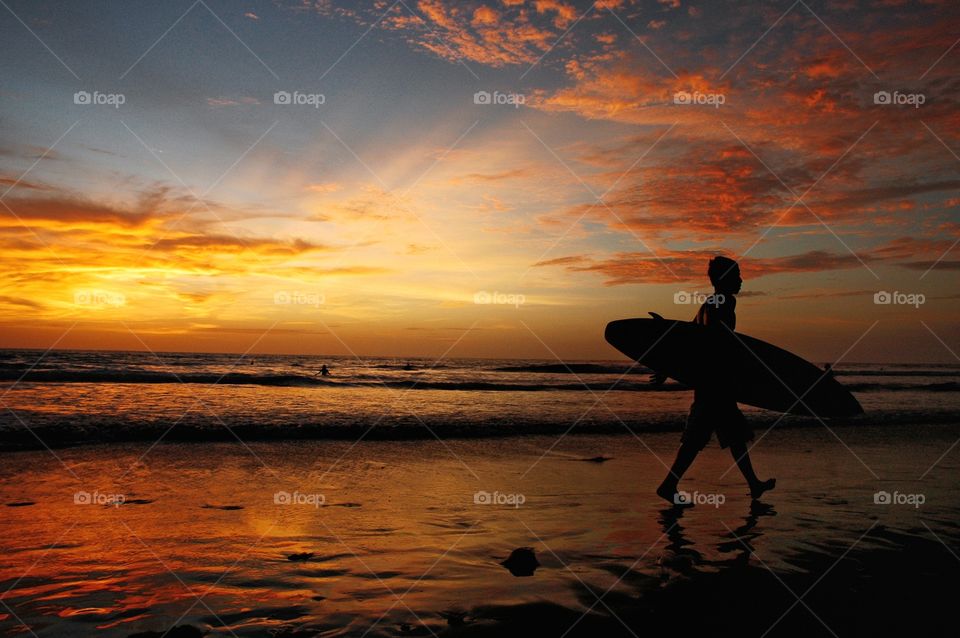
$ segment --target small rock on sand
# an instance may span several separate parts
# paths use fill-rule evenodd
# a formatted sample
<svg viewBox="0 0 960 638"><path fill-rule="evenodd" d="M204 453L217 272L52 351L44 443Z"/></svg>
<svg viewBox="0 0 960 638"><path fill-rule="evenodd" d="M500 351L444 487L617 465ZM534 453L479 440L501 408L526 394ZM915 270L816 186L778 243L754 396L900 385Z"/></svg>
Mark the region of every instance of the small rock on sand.
<svg viewBox="0 0 960 638"><path fill-rule="evenodd" d="M536 569L541 566L536 557L534 550L529 547L523 547L513 550L508 558L500 564L506 567L515 577L524 577L533 576Z"/></svg>

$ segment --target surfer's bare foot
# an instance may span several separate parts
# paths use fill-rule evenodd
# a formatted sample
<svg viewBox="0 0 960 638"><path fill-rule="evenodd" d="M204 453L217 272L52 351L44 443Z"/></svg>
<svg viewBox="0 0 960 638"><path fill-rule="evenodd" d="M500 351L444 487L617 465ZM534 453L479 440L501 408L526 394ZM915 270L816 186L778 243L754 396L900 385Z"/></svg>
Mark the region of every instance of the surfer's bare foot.
<svg viewBox="0 0 960 638"><path fill-rule="evenodd" d="M776 482L776 478L758 482L751 486L750 490L752 499L757 500L767 491L774 489Z"/></svg>
<svg viewBox="0 0 960 638"><path fill-rule="evenodd" d="M692 503L687 503L678 497L677 485L660 484L655 493L674 507L692 507Z"/></svg>
<svg viewBox="0 0 960 638"><path fill-rule="evenodd" d="M676 488L673 486L669 486L665 484L661 484L656 490L656 494L671 504L675 503L674 502L674 495L676 492Z"/></svg>

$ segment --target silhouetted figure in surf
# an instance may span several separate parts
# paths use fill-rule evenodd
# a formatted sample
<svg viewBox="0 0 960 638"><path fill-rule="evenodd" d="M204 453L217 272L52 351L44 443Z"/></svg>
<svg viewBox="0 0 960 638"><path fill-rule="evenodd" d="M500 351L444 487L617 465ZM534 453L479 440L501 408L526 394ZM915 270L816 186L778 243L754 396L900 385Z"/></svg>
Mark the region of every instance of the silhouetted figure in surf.
<svg viewBox="0 0 960 638"><path fill-rule="evenodd" d="M681 446L669 473L655 492L673 505L687 505L678 495L677 484L715 432L722 448L728 447L749 486L752 498L756 499L775 486L775 479L760 481L753 469L746 443L753 439L753 432L730 392L721 381L725 373L721 362L717 370L718 375L716 384L694 388L694 399L681 440ZM718 255L709 262L708 273L715 291L700 308L694 320L695 323L723 331L734 331L736 326L735 295L740 291L742 283L740 270L737 261ZM654 374L654 383L662 383L665 379L664 375Z"/></svg>
<svg viewBox="0 0 960 638"><path fill-rule="evenodd" d="M326 364L323 364L319 372L319 375L324 377L329 376L330 373Z"/></svg>

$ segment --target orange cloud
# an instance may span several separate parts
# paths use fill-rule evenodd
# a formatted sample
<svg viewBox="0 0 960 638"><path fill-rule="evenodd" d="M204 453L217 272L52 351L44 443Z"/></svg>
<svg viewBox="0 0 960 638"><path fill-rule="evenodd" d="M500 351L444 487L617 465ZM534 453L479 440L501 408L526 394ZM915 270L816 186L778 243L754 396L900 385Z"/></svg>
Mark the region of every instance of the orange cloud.
<svg viewBox="0 0 960 638"><path fill-rule="evenodd" d="M726 251L712 250L686 251L657 250L652 252L618 253L609 258L597 260L585 255L574 255L537 262L534 267L562 267L569 271L599 274L605 278L604 285L685 283L706 279L706 265L711 258ZM810 273L861 268L864 261L868 264L884 261L892 262L904 267L918 269L929 266L929 262L903 261L920 250L927 254L936 255L950 246L948 241L918 241L912 238L900 238L880 248L857 255L850 253L813 250L802 253L777 257L763 257L728 255L739 260L745 279L752 280L771 275L797 273Z"/></svg>
<svg viewBox="0 0 960 638"><path fill-rule="evenodd" d="M471 22L475 27L483 25L487 26L491 26L496 24L500 18L500 14L493 8L486 6L481 6L474 9L473 18Z"/></svg>
<svg viewBox="0 0 960 638"><path fill-rule="evenodd" d="M566 29L577 17L577 11L573 5L557 0L534 0L533 3L537 13L542 14L550 12L555 12L554 24L559 29Z"/></svg>
<svg viewBox="0 0 960 638"><path fill-rule="evenodd" d="M0 209L0 226L15 227L21 225L17 218L29 224L36 223L43 225L51 224L63 228L78 226L109 225L127 228L141 226L163 219L168 216L152 206L142 206L135 210L124 210L107 205L72 197L49 197L45 198L14 198L4 201L16 215L16 218L5 209Z"/></svg>
<svg viewBox="0 0 960 638"><path fill-rule="evenodd" d="M484 3L475 1L453 3L443 0L421 0L411 7L412 13L402 6L398 6L378 23L381 28L401 33L410 44L451 62L466 61L497 67L533 63L552 47L562 33L578 16L576 7L561 0L534 0L534 13L527 12L522 2Z"/></svg>

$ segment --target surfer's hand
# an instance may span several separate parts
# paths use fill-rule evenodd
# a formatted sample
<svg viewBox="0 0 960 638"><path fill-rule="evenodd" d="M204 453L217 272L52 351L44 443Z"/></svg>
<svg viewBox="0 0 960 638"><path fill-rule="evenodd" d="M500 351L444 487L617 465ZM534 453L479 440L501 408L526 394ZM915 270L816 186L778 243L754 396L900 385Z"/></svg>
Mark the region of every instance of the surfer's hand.
<svg viewBox="0 0 960 638"><path fill-rule="evenodd" d="M649 380L652 385L658 386L664 384L667 378L667 376L663 374L658 372L654 372L654 373L650 375Z"/></svg>

